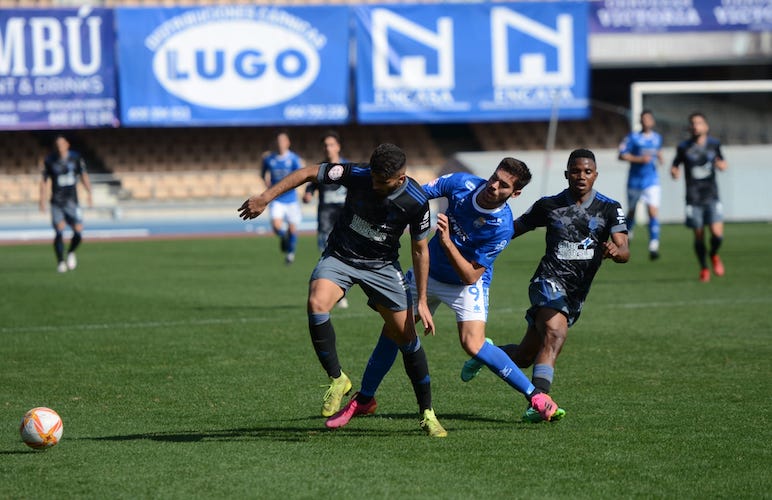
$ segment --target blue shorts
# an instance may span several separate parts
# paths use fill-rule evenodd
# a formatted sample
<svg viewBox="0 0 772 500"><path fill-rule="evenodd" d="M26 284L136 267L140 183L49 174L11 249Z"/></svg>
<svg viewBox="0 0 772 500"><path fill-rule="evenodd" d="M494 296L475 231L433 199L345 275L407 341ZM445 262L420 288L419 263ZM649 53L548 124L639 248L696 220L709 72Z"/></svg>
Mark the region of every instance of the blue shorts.
<svg viewBox="0 0 772 500"><path fill-rule="evenodd" d="M62 221L66 221L68 225L72 226L83 223L83 217L82 210L76 201L72 200L69 200L61 204L51 202L51 215L52 225L55 227L59 225Z"/></svg>
<svg viewBox="0 0 772 500"><path fill-rule="evenodd" d="M693 229L700 229L707 225L714 223L723 221L723 207L719 200L714 200L703 204L695 205L686 205L686 226Z"/></svg>
<svg viewBox="0 0 772 500"><path fill-rule="evenodd" d="M536 315L538 310L545 307L559 311L567 317L568 327L572 326L579 318L583 305L583 301L578 301L570 299L561 285L554 281L546 278L535 278L529 286L529 295L531 306L527 311L525 317L529 325L534 325L536 320Z"/></svg>
<svg viewBox="0 0 772 500"><path fill-rule="evenodd" d="M380 305L392 311L403 311L408 309L408 305L412 303L405 278L398 262L390 264L378 269L363 269L352 266L332 256L322 256L313 271L310 280L327 279L338 285L346 293L353 285L358 284L368 297L368 305L375 310L375 305Z"/></svg>

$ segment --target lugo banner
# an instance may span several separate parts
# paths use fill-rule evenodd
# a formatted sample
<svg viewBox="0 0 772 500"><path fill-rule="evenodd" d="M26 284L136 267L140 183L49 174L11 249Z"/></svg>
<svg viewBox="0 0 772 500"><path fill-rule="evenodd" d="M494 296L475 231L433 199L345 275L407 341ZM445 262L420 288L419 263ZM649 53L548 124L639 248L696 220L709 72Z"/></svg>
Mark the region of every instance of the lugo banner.
<svg viewBox="0 0 772 500"><path fill-rule="evenodd" d="M225 6L202 8L119 8L116 12L119 37L121 120L124 126L166 126L319 123L342 123L348 120L348 70L349 10L345 7L310 7Z"/></svg>
<svg viewBox="0 0 772 500"><path fill-rule="evenodd" d="M533 120L548 119L555 110L563 118L583 119L589 115L588 88L587 33L588 10L586 2L525 2L517 3L431 4L415 5L355 6L357 50L356 66L358 117L362 123Z"/></svg>
<svg viewBox="0 0 772 500"><path fill-rule="evenodd" d="M79 9L0 9L0 129L57 129L117 126L115 80L113 14L111 10L83 7Z"/></svg>

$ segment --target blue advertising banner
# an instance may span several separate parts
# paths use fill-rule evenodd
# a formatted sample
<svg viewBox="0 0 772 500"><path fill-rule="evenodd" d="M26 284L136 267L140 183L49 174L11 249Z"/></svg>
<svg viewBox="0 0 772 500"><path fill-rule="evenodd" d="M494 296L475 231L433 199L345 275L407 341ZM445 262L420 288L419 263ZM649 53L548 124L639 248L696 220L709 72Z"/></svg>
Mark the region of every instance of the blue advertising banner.
<svg viewBox="0 0 772 500"><path fill-rule="evenodd" d="M0 129L35 130L117 126L116 106L113 15L112 10L83 7L79 9L0 9Z"/></svg>
<svg viewBox="0 0 772 500"><path fill-rule="evenodd" d="M555 109L561 118L582 119L589 116L588 90L587 29L588 5L583 2L530 3L439 4L371 6L355 6L357 50L356 76L357 80L358 120L363 123L492 121L549 119Z"/></svg>
<svg viewBox="0 0 772 500"><path fill-rule="evenodd" d="M206 125L342 123L348 121L348 70L349 10L345 7L308 7L225 6L201 8L120 8L116 10L120 75L121 121L124 126L201 126Z"/></svg>
<svg viewBox="0 0 772 500"><path fill-rule="evenodd" d="M591 2L590 28L592 33L668 32L694 32L739 30L744 31L772 31L772 0L601 0Z"/></svg>

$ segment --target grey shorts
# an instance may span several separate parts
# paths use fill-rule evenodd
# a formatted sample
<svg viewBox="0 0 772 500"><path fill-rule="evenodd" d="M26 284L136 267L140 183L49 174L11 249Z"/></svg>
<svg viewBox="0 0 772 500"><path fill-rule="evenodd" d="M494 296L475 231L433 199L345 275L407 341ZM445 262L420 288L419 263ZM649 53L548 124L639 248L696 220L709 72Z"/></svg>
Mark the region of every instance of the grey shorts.
<svg viewBox="0 0 772 500"><path fill-rule="evenodd" d="M51 203L51 215L52 225L55 227L59 225L62 221L66 221L68 225L72 226L83 223L83 216L82 211L77 202L70 200L62 204Z"/></svg>
<svg viewBox="0 0 772 500"><path fill-rule="evenodd" d="M408 287L404 276L398 262L393 263L379 269L363 269L352 266L332 256L322 256L313 271L310 280L325 279L332 281L346 292L355 284L360 286L368 298L368 305L375 310L376 303L392 311L404 311L412 301L409 297Z"/></svg>
<svg viewBox="0 0 772 500"><path fill-rule="evenodd" d="M696 205L686 205L686 226L693 229L700 229L707 225L714 223L723 221L723 208L720 201L715 200L707 203Z"/></svg>

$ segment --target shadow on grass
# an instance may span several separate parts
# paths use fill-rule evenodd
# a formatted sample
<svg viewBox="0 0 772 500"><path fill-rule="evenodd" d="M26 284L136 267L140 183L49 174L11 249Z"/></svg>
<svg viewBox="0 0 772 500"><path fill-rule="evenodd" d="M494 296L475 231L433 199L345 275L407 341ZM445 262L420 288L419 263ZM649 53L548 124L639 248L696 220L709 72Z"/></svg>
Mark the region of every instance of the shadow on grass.
<svg viewBox="0 0 772 500"><path fill-rule="evenodd" d="M229 429L197 431L153 432L121 435L77 438L72 439L99 441L129 441L146 440L162 442L194 443L204 441L234 441L267 440L283 442L305 442L316 436L333 436L347 438L372 438L376 437L392 438L396 436L409 436L422 433L417 424L419 419L415 413L391 413L387 414L379 414L372 418L415 421L417 425L397 430L374 429L370 426L363 428L351 424L344 429L331 430L324 427L323 418L315 416L304 418L288 420L286 426L276 425L248 427ZM488 418L467 414L448 414L441 416L441 422L464 421L481 422L501 424L510 424L509 420ZM296 422L319 422L311 426L303 426Z"/></svg>

